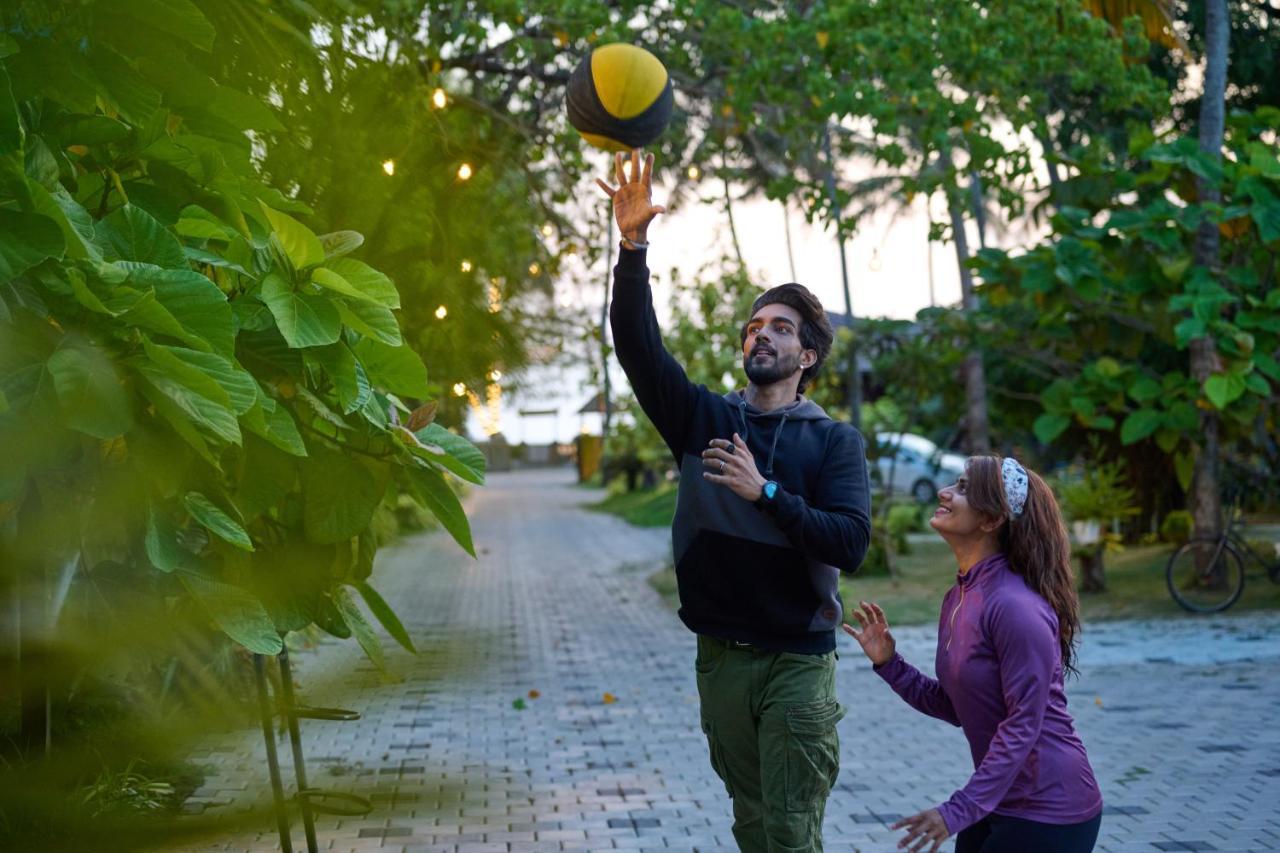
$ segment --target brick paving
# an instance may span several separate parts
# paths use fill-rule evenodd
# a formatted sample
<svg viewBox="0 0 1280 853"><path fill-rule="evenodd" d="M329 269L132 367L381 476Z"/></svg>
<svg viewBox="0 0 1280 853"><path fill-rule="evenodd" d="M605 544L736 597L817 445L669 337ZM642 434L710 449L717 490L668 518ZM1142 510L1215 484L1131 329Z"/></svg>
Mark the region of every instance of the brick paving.
<svg viewBox="0 0 1280 853"><path fill-rule="evenodd" d="M301 692L309 703L346 705L364 714L358 723L302 721L311 784L370 795L377 808L365 818L319 818L320 849L420 851L733 850L729 802L706 760L692 669L694 641L645 581L668 554L669 535L578 508L601 495L574 486L567 470L538 470L495 475L469 501L479 558L473 561L441 534L409 538L380 555L374 581L403 619L420 651L413 657L385 638L394 684L370 667L354 643L333 641L294 656ZM1280 616L1264 615L1088 626L1082 651L1082 677L1068 685L1071 705L1108 803L1098 851L1280 851ZM827 850L891 851L900 837L887 824L946 798L972 771L961 731L913 713L882 684L856 649L843 645L839 691L850 712L841 725L842 772L826 812ZM195 758L212 771L186 810L228 817L269 801L260 731L248 730L212 739ZM233 829L184 850L279 850L272 822L265 820L256 832ZM935 634L927 628L895 630L905 656L927 670ZM293 849L306 850L299 820L294 822ZM290 779L287 741L280 743L286 778Z"/></svg>

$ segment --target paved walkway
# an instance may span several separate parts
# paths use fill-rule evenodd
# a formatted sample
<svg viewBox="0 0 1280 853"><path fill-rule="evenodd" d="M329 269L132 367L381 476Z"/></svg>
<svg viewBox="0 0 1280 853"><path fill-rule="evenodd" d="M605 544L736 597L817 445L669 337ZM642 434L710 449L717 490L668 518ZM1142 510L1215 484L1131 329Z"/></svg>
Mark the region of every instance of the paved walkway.
<svg viewBox="0 0 1280 853"><path fill-rule="evenodd" d="M305 722L303 734L313 784L371 794L378 808L365 819L322 818L318 828L323 850L476 851L647 849L732 850L729 801L709 766L698 722L692 639L645 581L668 552L669 535L577 508L600 494L574 487L567 470L497 474L470 501L479 559L472 561L442 534L411 538L381 555L374 580L403 618L421 653L413 657L387 640L389 666L404 679L389 684L370 668L353 642L330 642L294 657L303 694L312 704L343 704L363 711L360 723ZM1280 617L1263 617L1097 625L1085 632L1081 678L1068 686L1072 707L1108 803L1099 851L1280 851ZM841 726L843 770L827 811L827 850L891 851L899 838L886 824L946 798L972 770L960 731L911 712L873 674L860 654L846 643L839 667L841 701L850 709ZM267 802L260 733L218 739L199 759L215 769L188 809L230 815L254 802ZM278 850L274 829L265 823L260 832L226 837L199 849ZM934 634L928 629L897 630L904 655L926 668L932 659ZM306 849L295 824L294 849Z"/></svg>

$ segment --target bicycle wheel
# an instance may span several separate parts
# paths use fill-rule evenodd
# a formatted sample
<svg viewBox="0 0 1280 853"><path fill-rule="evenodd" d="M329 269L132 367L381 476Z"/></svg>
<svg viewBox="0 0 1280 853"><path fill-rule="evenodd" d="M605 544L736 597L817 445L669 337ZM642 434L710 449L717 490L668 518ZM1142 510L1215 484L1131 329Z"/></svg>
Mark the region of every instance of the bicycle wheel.
<svg viewBox="0 0 1280 853"><path fill-rule="evenodd" d="M1240 556L1229 543L1222 539L1193 539L1182 546L1171 556L1166 569L1166 579L1169 592L1177 603L1189 612L1210 613L1225 610L1235 603L1243 592L1244 572Z"/></svg>

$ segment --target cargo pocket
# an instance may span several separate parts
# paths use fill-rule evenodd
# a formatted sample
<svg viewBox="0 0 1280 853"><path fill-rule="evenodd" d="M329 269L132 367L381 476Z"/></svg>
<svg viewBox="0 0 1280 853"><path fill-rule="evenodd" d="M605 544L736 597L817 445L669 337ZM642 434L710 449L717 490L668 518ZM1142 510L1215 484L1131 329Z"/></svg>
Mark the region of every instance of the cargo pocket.
<svg viewBox="0 0 1280 853"><path fill-rule="evenodd" d="M836 779L839 768L839 742L836 726L846 712L835 699L791 705L786 710L787 735L786 758L786 807L789 812L808 812L824 804Z"/></svg>
<svg viewBox="0 0 1280 853"><path fill-rule="evenodd" d="M699 635L697 639L697 646L695 664L695 670L698 675L710 675L724 658L727 652L727 645L722 641L716 640Z"/></svg>
<svg viewBox="0 0 1280 853"><path fill-rule="evenodd" d="M723 754L723 748L716 736L713 724L704 717L701 722L702 728L708 744L711 765L714 771L724 784L728 796L732 798L734 793L724 761Z"/></svg>

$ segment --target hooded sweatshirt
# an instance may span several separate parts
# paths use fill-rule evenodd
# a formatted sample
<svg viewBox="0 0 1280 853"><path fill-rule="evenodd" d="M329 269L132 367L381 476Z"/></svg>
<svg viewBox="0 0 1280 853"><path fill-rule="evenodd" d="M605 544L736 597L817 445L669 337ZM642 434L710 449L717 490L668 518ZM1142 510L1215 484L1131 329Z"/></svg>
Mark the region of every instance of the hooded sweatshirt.
<svg viewBox="0 0 1280 853"><path fill-rule="evenodd" d="M695 633L751 644L766 650L818 654L832 651L844 610L838 591L839 572L855 572L865 556L870 536L869 483L862 436L851 425L831 419L819 406L801 396L790 405L764 413L747 402L740 390L721 395L689 381L683 369L664 348L654 310L644 252L622 249L615 271L615 291L610 313L615 350L639 403L669 447L681 474L672 534L682 620ZM763 478L780 484L773 499L759 507L724 486L704 479L701 454L713 438L732 441L735 432L745 441Z"/></svg>

